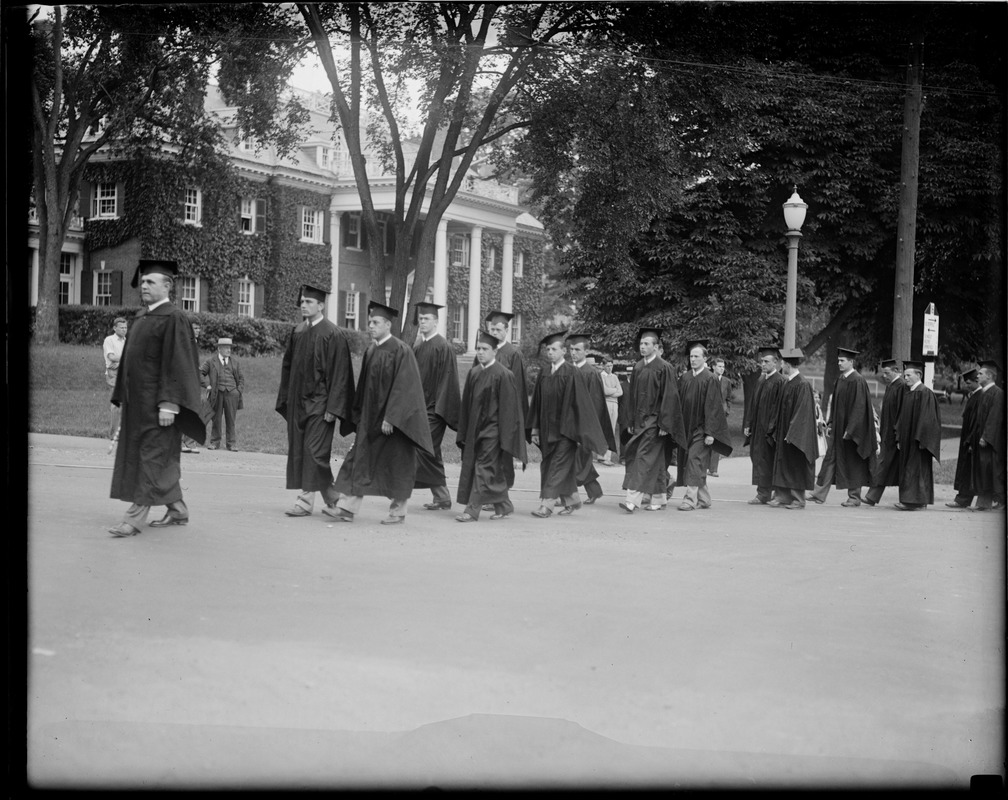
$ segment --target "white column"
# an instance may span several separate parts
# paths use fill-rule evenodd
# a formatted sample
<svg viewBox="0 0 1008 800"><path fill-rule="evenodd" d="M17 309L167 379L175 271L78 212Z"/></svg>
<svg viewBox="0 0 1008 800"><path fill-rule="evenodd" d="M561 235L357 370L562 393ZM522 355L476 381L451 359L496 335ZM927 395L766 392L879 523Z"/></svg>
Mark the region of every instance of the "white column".
<svg viewBox="0 0 1008 800"><path fill-rule="evenodd" d="M448 219L442 218L438 224L435 243L434 256L433 303L446 306L439 315L438 332L445 337L447 333L447 286L448 280L447 235Z"/></svg>
<svg viewBox="0 0 1008 800"><path fill-rule="evenodd" d="M337 209L335 195L330 201L330 229L329 233L330 241L331 275L329 300L326 304L326 318L334 324L339 325L338 319L339 313L339 270L340 234L340 222L341 214Z"/></svg>
<svg viewBox="0 0 1008 800"><path fill-rule="evenodd" d="M510 232L505 232L503 239L502 268L501 277L501 303L500 310L508 313L512 312L513 298L513 252L514 234Z"/></svg>
<svg viewBox="0 0 1008 800"><path fill-rule="evenodd" d="M481 246L482 226L473 226L471 230L469 276L467 343L469 353L475 353L476 338L480 323L481 275Z"/></svg>
<svg viewBox="0 0 1008 800"><path fill-rule="evenodd" d="M39 249L36 245L32 250L30 273L30 306L38 306L39 261Z"/></svg>

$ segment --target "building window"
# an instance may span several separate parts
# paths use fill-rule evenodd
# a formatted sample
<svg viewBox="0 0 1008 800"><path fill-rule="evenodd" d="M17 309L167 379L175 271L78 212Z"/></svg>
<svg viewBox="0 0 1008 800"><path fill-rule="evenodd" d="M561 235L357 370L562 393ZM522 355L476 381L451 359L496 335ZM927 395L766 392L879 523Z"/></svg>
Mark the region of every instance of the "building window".
<svg viewBox="0 0 1008 800"><path fill-rule="evenodd" d="M92 212L92 218L104 219L117 218L117 199L116 184L113 182L97 182L94 187L94 192Z"/></svg>
<svg viewBox="0 0 1008 800"><path fill-rule="evenodd" d="M183 220L185 224L201 226L202 214L201 190L193 187L187 187L185 191L184 212Z"/></svg>
<svg viewBox="0 0 1008 800"><path fill-rule="evenodd" d="M318 149L318 165L324 169L331 169L332 165L332 151L331 147L321 146Z"/></svg>
<svg viewBox="0 0 1008 800"><path fill-rule="evenodd" d="M450 338L455 341L465 341L465 322L467 314L467 304L460 304L453 307L449 328Z"/></svg>
<svg viewBox="0 0 1008 800"><path fill-rule="evenodd" d="M108 271L95 272L95 291L94 304L98 306L108 306L112 305L112 273Z"/></svg>
<svg viewBox="0 0 1008 800"><path fill-rule="evenodd" d="M525 251L522 250L518 252L518 256L514 266L513 277L522 277L524 270Z"/></svg>
<svg viewBox="0 0 1008 800"><path fill-rule="evenodd" d="M70 253L61 253L60 263L59 288L59 305L66 305L73 302L74 290L75 255Z"/></svg>
<svg viewBox="0 0 1008 800"><path fill-rule="evenodd" d="M254 198L242 198L241 203L241 230L243 233L250 234L254 233L256 229L256 204Z"/></svg>
<svg viewBox="0 0 1008 800"><path fill-rule="evenodd" d="M452 236L451 241L451 266L467 266L469 261L469 238L463 234L457 234Z"/></svg>
<svg viewBox="0 0 1008 800"><path fill-rule="evenodd" d="M496 255L496 249L494 246L490 246L488 253L488 267L490 272L496 271L496 264L497 260Z"/></svg>
<svg viewBox="0 0 1008 800"><path fill-rule="evenodd" d="M349 213L348 218L346 241L346 247L350 249L362 249L362 235L361 237L362 224L361 215L358 213Z"/></svg>
<svg viewBox="0 0 1008 800"><path fill-rule="evenodd" d="M192 312L199 312L199 282L197 278L193 276L180 276L176 282L176 291L180 307L183 311Z"/></svg>
<svg viewBox="0 0 1008 800"><path fill-rule="evenodd" d="M516 313L511 322L511 328L510 341L516 345L520 344L522 331L522 316L520 313Z"/></svg>
<svg viewBox="0 0 1008 800"><path fill-rule="evenodd" d="M358 330L359 305L360 293L355 291L347 291L346 296L345 309L344 313L345 319L345 327Z"/></svg>
<svg viewBox="0 0 1008 800"><path fill-rule="evenodd" d="M246 276L238 280L237 293L237 312L239 316L246 317L254 317L255 284Z"/></svg>
<svg viewBox="0 0 1008 800"><path fill-rule="evenodd" d="M323 235L324 212L307 208L304 208L302 214L302 228L301 241L312 243L323 243Z"/></svg>
<svg viewBox="0 0 1008 800"><path fill-rule="evenodd" d="M250 153L255 151L256 145L255 137L246 135L241 138L239 142L239 150L244 153Z"/></svg>

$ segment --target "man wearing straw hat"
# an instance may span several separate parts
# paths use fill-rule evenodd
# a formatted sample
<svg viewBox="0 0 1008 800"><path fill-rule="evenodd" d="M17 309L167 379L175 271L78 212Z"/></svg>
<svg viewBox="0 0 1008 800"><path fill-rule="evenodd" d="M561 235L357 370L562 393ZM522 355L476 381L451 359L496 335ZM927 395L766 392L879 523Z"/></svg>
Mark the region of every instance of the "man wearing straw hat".
<svg viewBox="0 0 1008 800"><path fill-rule="evenodd" d="M228 337L219 337L217 343L217 354L207 359L200 368L201 382L207 397L209 407L213 412L209 450L215 450L219 448L222 436L221 425L223 419L226 429L226 446L229 451L237 451L237 440L236 421L237 411L243 408L244 377L238 359L231 354L232 346L232 339Z"/></svg>

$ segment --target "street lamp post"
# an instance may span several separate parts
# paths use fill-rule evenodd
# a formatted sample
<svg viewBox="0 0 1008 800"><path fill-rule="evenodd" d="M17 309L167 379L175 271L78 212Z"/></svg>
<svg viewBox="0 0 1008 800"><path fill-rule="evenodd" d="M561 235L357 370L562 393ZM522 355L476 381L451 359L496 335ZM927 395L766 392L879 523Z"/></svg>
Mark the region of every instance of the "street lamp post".
<svg viewBox="0 0 1008 800"><path fill-rule="evenodd" d="M788 229L786 234L788 241L788 266L783 346L786 350L795 348L796 328L797 261L799 241L801 237L800 229L806 217L807 204L802 201L795 186L792 196L783 206L785 221Z"/></svg>

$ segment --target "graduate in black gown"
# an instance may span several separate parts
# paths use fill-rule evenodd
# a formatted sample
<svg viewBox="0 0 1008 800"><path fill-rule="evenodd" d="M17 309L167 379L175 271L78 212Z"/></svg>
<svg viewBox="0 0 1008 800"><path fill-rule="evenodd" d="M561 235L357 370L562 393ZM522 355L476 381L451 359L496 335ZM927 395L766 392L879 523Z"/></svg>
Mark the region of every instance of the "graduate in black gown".
<svg viewBox="0 0 1008 800"><path fill-rule="evenodd" d="M967 394L963 410L956 469L953 486L957 492L953 500L945 503L947 508L967 508L972 504L975 494L972 479L976 455L973 450L973 442L977 419L977 414L980 398L977 368L971 368L961 373L961 384Z"/></svg>
<svg viewBox="0 0 1008 800"><path fill-rule="evenodd" d="M591 339L587 334L576 333L567 335L566 343L577 378L581 383L599 417L599 423L605 437L607 451L615 450L616 444L606 402L604 388L599 371L588 362L587 355ZM578 447L576 485L584 487L587 495L585 504L594 504L597 499L604 495L598 480L599 475L594 466L594 453Z"/></svg>
<svg viewBox="0 0 1008 800"><path fill-rule="evenodd" d="M866 380L855 370L855 359L859 352L848 348L838 348L837 362L840 374L835 383L831 399L827 431L827 450L822 462L814 490L806 499L824 503L832 485L846 489L849 497L840 504L845 507L861 506L861 486L870 486L877 459L877 438L870 392Z"/></svg>
<svg viewBox="0 0 1008 800"><path fill-rule="evenodd" d="M676 447L685 447L687 443L675 369L659 356L661 330L646 327L638 330L638 348L641 358L632 368L629 383L624 393L624 424L630 436L623 449L625 472L622 486L627 495L618 507L631 514L638 508L655 511L664 509L666 497L667 469Z"/></svg>
<svg viewBox="0 0 1008 800"><path fill-rule="evenodd" d="M457 430L460 400L457 358L450 344L437 330L440 305L425 302L416 304L415 321L419 328L419 338L413 350L421 378L434 454L429 455L421 449L416 449L417 467L415 488L431 488L433 501L424 505L425 510L451 509L452 502L447 487L441 447L446 428Z"/></svg>
<svg viewBox="0 0 1008 800"><path fill-rule="evenodd" d="M933 461L940 461L941 417L937 399L932 391L922 383L925 363L905 360L903 377L907 387L896 422L896 432L899 468L899 502L893 505L899 510L918 510L934 502L933 479Z"/></svg>
<svg viewBox="0 0 1008 800"><path fill-rule="evenodd" d="M676 484L686 487L686 495L677 510L684 511L710 508L712 501L707 485L711 453L716 451L723 456L731 455L732 447L718 382L706 364L707 355L706 340L691 340L687 346L689 364L679 381L679 393L683 411L686 446L679 448L677 455L678 475Z"/></svg>
<svg viewBox="0 0 1008 800"><path fill-rule="evenodd" d="M323 513L338 521L351 522L359 511L364 496L383 496L390 500L389 515L380 522L387 525L404 523L409 498L415 483L417 466L416 449L434 455L421 379L412 348L391 334L392 322L398 315L398 310L370 301L368 309L368 328L372 341L363 357L353 411L356 436L333 484L340 496L334 508L323 508Z"/></svg>
<svg viewBox="0 0 1008 800"><path fill-rule="evenodd" d="M781 507L791 510L801 510L806 506L805 493L813 487L815 462L818 456L815 402L812 387L799 372L804 359L802 351L797 348L781 351L781 372L784 382L779 398L777 419L774 428L775 444L772 483L778 501Z"/></svg>
<svg viewBox="0 0 1008 800"><path fill-rule="evenodd" d="M486 330L498 340L496 361L509 370L515 375L523 414L527 417L529 401L527 386L527 375L522 354L519 348L508 340L509 325L515 314L499 310L492 310L487 315L484 321L487 326ZM474 359L474 365L478 362Z"/></svg>
<svg viewBox="0 0 1008 800"><path fill-rule="evenodd" d="M108 530L114 537L136 536L146 520L151 506L164 504L168 509L163 519L149 523L153 527L188 524L189 514L180 486L182 438L184 434L201 443L205 442L206 424L198 374L198 354L191 325L185 314L170 302L170 294L178 269L174 261L141 260L132 280L132 286L138 287L145 306L131 323L121 358L110 403L122 409L110 493L110 497L131 503L120 524Z"/></svg>
<svg viewBox="0 0 1008 800"><path fill-rule="evenodd" d="M288 447L286 470L286 488L300 491L294 506L285 512L290 517L308 516L313 512L315 493L321 491L324 503L331 508L338 496L332 488L332 445L336 419L340 419L340 434L347 435L353 431L352 412L355 398L354 381L350 348L346 335L324 316L327 293L323 290L306 284L299 288L298 298L303 320L292 332L286 347L275 409L287 421Z"/></svg>
<svg viewBox="0 0 1008 800"><path fill-rule="evenodd" d="M1005 397L1003 390L996 383L999 372L998 363L992 360L983 360L978 371L978 382L981 388L973 437L974 446L973 485L977 497L974 511L985 511L993 509L1005 510L1005 435L1004 431Z"/></svg>
<svg viewBox="0 0 1008 800"><path fill-rule="evenodd" d="M566 349L564 341L566 330L545 336L539 345L545 349L547 361L537 379L526 420L526 440L539 447L542 451L540 505L533 515L542 518L552 515L554 501L561 498L563 507L559 514L567 515L581 507L576 481L578 448L582 447L589 452L597 452L606 446L606 439L599 422L598 415L580 381L576 379L575 368L564 360Z"/></svg>
<svg viewBox="0 0 1008 800"><path fill-rule="evenodd" d="M866 504L872 507L879 502L886 486L899 486L899 467L898 450L896 446L896 423L906 390L906 386L899 363L896 359L888 359L882 362L882 375L887 384L882 403L880 416L879 435L880 454L872 476L872 484L861 500Z"/></svg>
<svg viewBox="0 0 1008 800"><path fill-rule="evenodd" d="M779 369L779 351L775 345L758 349L761 372L743 423L743 433L749 446L752 465L752 484L757 487L756 496L748 502L752 505L768 504L781 505L781 500L774 501L772 488L774 467L776 428L780 395L785 381Z"/></svg>
<svg viewBox="0 0 1008 800"><path fill-rule="evenodd" d="M506 519L514 510L508 493L514 482L514 460L527 464L526 442L524 437L525 425L515 376L495 359L499 342L497 338L485 331L480 331L477 338L476 351L477 364L469 372L463 392L456 440L462 453L462 458L457 499L467 507L455 520L464 523L478 521L483 505L490 505L493 509L492 520Z"/></svg>

